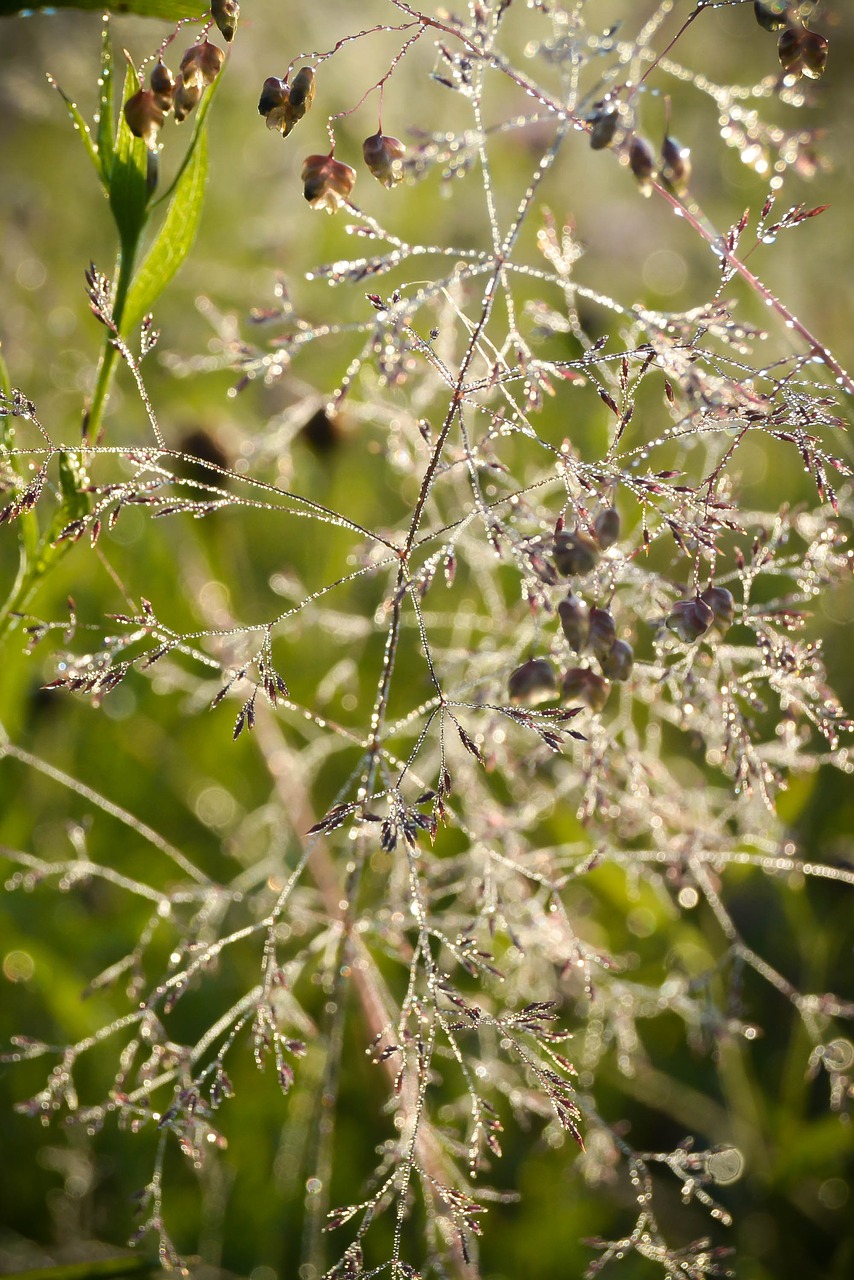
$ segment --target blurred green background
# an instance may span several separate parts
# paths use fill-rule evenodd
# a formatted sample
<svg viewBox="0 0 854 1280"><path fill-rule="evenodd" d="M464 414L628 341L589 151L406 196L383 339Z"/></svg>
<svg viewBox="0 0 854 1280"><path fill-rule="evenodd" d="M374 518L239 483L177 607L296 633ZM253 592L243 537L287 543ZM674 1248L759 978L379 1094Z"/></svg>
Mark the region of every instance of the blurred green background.
<svg viewBox="0 0 854 1280"><path fill-rule="evenodd" d="M303 202L298 174L306 152L325 150L324 114L351 107L380 74L400 41L393 34L357 41L323 74L323 102L287 142L266 131L255 109L261 84L302 50L327 50L345 33L389 19L381 0L328 6L248 0L210 125L211 177L201 232L190 258L156 310L162 341L147 370L150 393L168 444L256 466L334 508L397 500L362 441L383 428L353 421L334 449L321 451L281 423L303 423L341 377L351 350L345 342L307 352L288 379L229 395L238 377L221 366L255 308L273 305L277 273L287 276L297 305L314 319L352 314L348 292L302 279L310 266L356 251L337 219L314 215ZM743 1179L719 1193L736 1224L714 1238L734 1244L743 1280L845 1279L854 1273L852 1129L804 1074L808 1045L785 1003L749 982L745 997L766 1034L747 1049L727 1048L716 1065L687 1048L665 1018L648 1028L650 1058L669 1067L626 1082L613 1067L596 1084L600 1112L615 1123L625 1116L636 1148L666 1151L696 1126L708 1142L737 1141L747 1160ZM12 382L33 399L54 440L75 441L102 337L84 301L83 270L90 261L109 272L115 249L108 209L46 72L92 117L102 23L97 14L56 13L1 20L0 49L3 178L0 187L0 341ZM208 714L192 685L133 679L100 708L40 688L53 673L40 650L24 655L19 632L6 647L0 677L0 720L11 740L146 820L214 876L248 863L276 837L269 782L247 740L231 745L229 711ZM247 1053L233 1071L238 1098L220 1114L229 1150L199 1181L173 1157L166 1208L178 1245L250 1280L287 1280L296 1274L312 1090L283 1102L269 1074L258 1075ZM130 1195L150 1177L151 1146L109 1127L94 1139L77 1130L46 1129L11 1109L44 1081L43 1064L0 1068L0 1273L116 1253L132 1230ZM109 542L108 562L76 547L32 605L40 618L61 618L70 592L81 616L95 617L123 606L115 578L190 624L198 591L251 620L276 609L274 575L312 558L312 548L277 545L264 521L239 516L182 528L182 557L176 560L169 528L128 511ZM778 205L830 203L828 212L755 254L750 265L850 368L854 363L851 279L854 272L854 22L848 5L822 4L815 24L832 39L828 70L801 119L819 130L826 169L809 182L789 175ZM0 1032L57 1040L85 1035L122 1011L121 992L80 997L90 979L123 952L119 931L138 929L144 916L108 887L96 884L61 894L45 888L0 898ZM716 260L656 202L639 200L628 174L575 139L543 192L559 219L571 215L585 249L578 277L627 301L665 309L698 306L715 287ZM480 1258L488 1280L580 1276L593 1254L581 1241L632 1222L629 1187L587 1185L568 1146L549 1150L535 1131L508 1130L494 1182L521 1191L520 1203L492 1207ZM791 892L746 873L738 887L736 916L749 921L755 947L806 989L854 996L850 896L833 884L811 882ZM710 100L674 89L674 131L694 152L693 195L721 230L764 201L766 183L721 144ZM89 806L32 770L8 759L0 764L0 842L51 858L68 852L68 821L85 821ZM363 177L356 193L366 209L409 237L478 244L484 228L477 185L469 178L442 192L436 177L389 195ZM829 769L797 780L779 803L782 816L809 857L854 863L854 797L849 776ZM747 4L704 16L679 44L679 59L727 82L752 82L774 71L773 39L758 29ZM458 102L428 78L433 59L426 42L388 85L384 129L408 140L410 128L461 128ZM363 1120L381 1093L355 1037L348 1046L341 1163L332 1199L351 1199L377 1140ZM850 640L854 593L850 584L821 600L811 626L824 640L831 683L854 706ZM103 815L90 831L91 855L149 877L151 853ZM750 456L757 503L810 498L802 477L756 449ZM126 374L120 374L108 421L111 443L139 440L144 418ZM117 17L113 41L140 61L167 31L160 24ZM675 1184L661 1220L686 1242L710 1231L706 1213L681 1206ZM370 102L339 126L337 155L352 162L377 120ZM323 680L335 637L309 647L295 682L307 689ZM588 6L603 29L653 5L599 1ZM258 964L249 950L221 980L236 998ZM0 531L0 591L15 571L14 530ZM498 160L499 195L513 177L515 142ZM650 96L641 110L651 135L660 129L661 101ZM635 1256L620 1265L626 1280L658 1273ZM521 3L510 18L521 46L532 15ZM638 905L613 886L615 919L623 920ZM81 1077L96 1096L106 1065L94 1061ZM181 148L168 124L164 173ZM186 1035L205 1022L204 1008L186 1010ZM761 307L746 299L747 314L762 324Z"/></svg>

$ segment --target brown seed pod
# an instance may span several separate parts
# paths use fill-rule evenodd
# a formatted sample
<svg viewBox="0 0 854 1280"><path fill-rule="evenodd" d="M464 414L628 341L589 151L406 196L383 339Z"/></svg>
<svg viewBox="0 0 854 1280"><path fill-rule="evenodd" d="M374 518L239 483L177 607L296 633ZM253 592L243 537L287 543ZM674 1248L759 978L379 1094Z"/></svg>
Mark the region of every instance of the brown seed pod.
<svg viewBox="0 0 854 1280"><path fill-rule="evenodd" d="M620 517L615 507L609 506L599 513L594 522L594 530L597 543L604 550L615 544L620 535Z"/></svg>
<svg viewBox="0 0 854 1280"><path fill-rule="evenodd" d="M186 49L179 65L179 75L185 88L192 86L200 89L204 88L204 80L201 68L199 55L200 45L196 44Z"/></svg>
<svg viewBox="0 0 854 1280"><path fill-rule="evenodd" d="M591 149L596 150L605 149L611 146L615 139L620 121L619 113L613 105L603 101L595 104L592 112L586 118L591 127L589 138Z"/></svg>
<svg viewBox="0 0 854 1280"><path fill-rule="evenodd" d="M582 576L591 571L596 565L599 559L599 549L593 539L579 530L563 532L555 536L553 548L553 557L558 571L565 576Z"/></svg>
<svg viewBox="0 0 854 1280"><path fill-rule="evenodd" d="M803 71L801 51L801 41L802 31L794 26L788 26L781 34L778 39L777 48L778 57L784 73L799 77Z"/></svg>
<svg viewBox="0 0 854 1280"><path fill-rule="evenodd" d="M226 42L231 42L234 36L240 12L240 6L237 0L211 0L211 14L219 30Z"/></svg>
<svg viewBox="0 0 854 1280"><path fill-rule="evenodd" d="M826 37L818 33L790 24L778 37L777 50L781 66L786 75L797 77L804 75L811 79L817 80L822 76L826 67L828 52L828 41Z"/></svg>
<svg viewBox="0 0 854 1280"><path fill-rule="evenodd" d="M513 671L508 679L508 691L511 702L532 706L555 699L558 691L556 676L550 663L544 658L532 658Z"/></svg>
<svg viewBox="0 0 854 1280"><path fill-rule="evenodd" d="M217 77L223 65L225 56L223 51L217 46L206 40L200 44L195 46L197 64L205 85L211 85Z"/></svg>
<svg viewBox="0 0 854 1280"><path fill-rule="evenodd" d="M161 111L167 113L171 110L175 85L175 80L170 70L160 59L152 69L150 76L150 86L154 99Z"/></svg>
<svg viewBox="0 0 854 1280"><path fill-rule="evenodd" d="M567 670L562 681L561 692L561 700L565 703L583 703L594 711L601 711L606 704L610 691L610 685L607 679L588 668L575 667Z"/></svg>
<svg viewBox="0 0 854 1280"><path fill-rule="evenodd" d="M632 671L634 662L634 654L632 646L624 640L616 640L608 653L599 659L603 674L612 681L623 682L627 680Z"/></svg>
<svg viewBox="0 0 854 1280"><path fill-rule="evenodd" d="M717 586L711 586L701 593L700 599L710 607L713 612L715 624L720 630L727 630L734 620L735 612L735 603L731 592L725 588Z"/></svg>
<svg viewBox="0 0 854 1280"><path fill-rule="evenodd" d="M699 596L693 599L677 602L665 621L665 626L686 643L693 643L708 631L715 619L715 613L708 603Z"/></svg>
<svg viewBox="0 0 854 1280"><path fill-rule="evenodd" d="M633 134L629 148L629 166L637 181L642 195L647 197L651 194L656 170L655 155L649 142L638 134Z"/></svg>
<svg viewBox="0 0 854 1280"><path fill-rule="evenodd" d="M202 96L203 88L200 76L193 76L189 82L185 81L183 73L179 73L176 79L173 97L173 106L176 123L181 123L186 117L198 104Z"/></svg>
<svg viewBox="0 0 854 1280"><path fill-rule="evenodd" d="M258 105L259 114L268 118L271 112L282 107L288 99L288 90L284 81L277 77L268 77L264 83Z"/></svg>
<svg viewBox="0 0 854 1280"><path fill-rule="evenodd" d="M133 135L143 139L147 147L152 151L156 148L157 136L164 122L164 113L158 104L152 91L147 89L141 89L125 102L123 110L125 119Z"/></svg>
<svg viewBox="0 0 854 1280"><path fill-rule="evenodd" d="M615 620L609 610L598 608L591 608L589 618L590 629L589 634L589 642L595 654L600 660L610 652L616 641L616 635Z"/></svg>
<svg viewBox="0 0 854 1280"><path fill-rule="evenodd" d="M307 66L300 69L291 83L289 90L289 100L291 109L295 119L300 119L311 106L315 95L315 73L312 67Z"/></svg>
<svg viewBox="0 0 854 1280"><path fill-rule="evenodd" d="M282 104L271 109L266 115L266 124L268 129L281 131L283 137L287 137L296 123L291 113L287 97Z"/></svg>
<svg viewBox="0 0 854 1280"><path fill-rule="evenodd" d="M268 129L278 129L284 137L288 136L296 124L305 114L313 102L315 91L315 76L312 67L303 67L297 74L290 86L280 79L273 77L268 78L264 83L258 108L260 114L264 115Z"/></svg>
<svg viewBox="0 0 854 1280"><path fill-rule="evenodd" d="M677 195L684 195L690 182L692 170L689 148L682 146L676 139L669 136L664 137L661 153L661 177L665 184Z"/></svg>
<svg viewBox="0 0 854 1280"><path fill-rule="evenodd" d="M786 0L754 0L754 14L759 25L769 32L775 32L786 26L788 21L788 12L790 7Z"/></svg>
<svg viewBox="0 0 854 1280"><path fill-rule="evenodd" d="M558 614L563 633L570 647L576 652L580 652L587 643L589 635L589 615L586 607L581 600L571 594L558 604Z"/></svg>
<svg viewBox="0 0 854 1280"><path fill-rule="evenodd" d="M803 74L810 79L820 79L826 68L828 53L828 41L826 37L816 32L810 31L804 31L801 49L802 67Z"/></svg>
<svg viewBox="0 0 854 1280"><path fill-rule="evenodd" d="M196 84L201 88L213 83L222 67L225 55L219 47L205 40L192 46L185 51L180 64L180 71L185 85Z"/></svg>
<svg viewBox="0 0 854 1280"><path fill-rule="evenodd" d="M305 160L301 174L304 185L304 196L314 209L324 209L331 214L336 212L348 198L353 188L357 176L355 170L343 163L334 159L332 155L312 155Z"/></svg>
<svg viewBox="0 0 854 1280"><path fill-rule="evenodd" d="M391 188L403 179L403 158L406 148L399 139L379 133L366 138L363 144L363 157L368 168L375 178L385 186Z"/></svg>

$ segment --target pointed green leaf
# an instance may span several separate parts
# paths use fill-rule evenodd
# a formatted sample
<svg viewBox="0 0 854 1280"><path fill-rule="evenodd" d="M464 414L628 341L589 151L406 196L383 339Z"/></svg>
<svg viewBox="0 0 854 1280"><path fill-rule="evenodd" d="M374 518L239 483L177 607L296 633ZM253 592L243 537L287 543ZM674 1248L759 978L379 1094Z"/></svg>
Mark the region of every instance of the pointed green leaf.
<svg viewBox="0 0 854 1280"><path fill-rule="evenodd" d="M207 147L206 132L201 131L188 164L183 169L176 184L162 225L129 290L122 317L121 329L128 334L151 310L160 295L182 265L194 241L201 218L207 174Z"/></svg>
<svg viewBox="0 0 854 1280"><path fill-rule="evenodd" d="M117 0L113 3L106 3L102 0L52 0L43 6L18 0L0 0L0 17L44 7L54 10L73 8L98 12L112 11L124 14L133 13L143 16L174 22L184 19L200 20L209 7L203 0Z"/></svg>
<svg viewBox="0 0 854 1280"><path fill-rule="evenodd" d="M76 104L69 99L52 76L48 74L47 78L50 84L55 88L62 98L75 129L79 134L82 142L101 182L106 185L99 152L88 125L84 119Z"/></svg>
<svg viewBox="0 0 854 1280"><path fill-rule="evenodd" d="M114 151L113 134L113 69L111 36L109 22L105 14L103 35L97 123L97 145L103 179L108 189L111 177Z"/></svg>
<svg viewBox="0 0 854 1280"><path fill-rule="evenodd" d="M116 135L109 190L110 204L119 233L123 252L127 257L132 257L147 216L148 192L147 176L149 161L149 152L143 140L133 136L121 110ZM126 102L139 88L138 78L132 68L128 67L121 101Z"/></svg>

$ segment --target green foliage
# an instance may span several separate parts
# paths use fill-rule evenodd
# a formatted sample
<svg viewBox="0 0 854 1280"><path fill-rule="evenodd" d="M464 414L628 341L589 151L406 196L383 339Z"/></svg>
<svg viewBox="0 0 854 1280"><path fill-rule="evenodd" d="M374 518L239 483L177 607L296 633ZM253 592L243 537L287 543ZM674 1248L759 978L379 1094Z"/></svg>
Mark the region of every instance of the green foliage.
<svg viewBox="0 0 854 1280"><path fill-rule="evenodd" d="M183 164L170 193L166 196L169 200L165 216L145 258L136 272L129 290L121 322L123 331L130 333L152 309L186 258L193 244L201 221L208 170L206 127L205 114L212 98L211 91L200 109L199 119Z"/></svg>
<svg viewBox="0 0 854 1280"><path fill-rule="evenodd" d="M0 0L0 17L11 16L44 8L52 10L74 9L94 11L98 13L135 14L145 17L171 22L189 19L199 20L205 13L205 6L197 0L120 0L116 3L103 2L103 0L51 0L50 5L22 4L15 0Z"/></svg>
<svg viewBox="0 0 854 1280"><path fill-rule="evenodd" d="M132 134L124 115L120 112L114 148L110 165L109 188L110 205L118 230L122 253L132 261L148 215L149 187L148 174L153 158L144 141ZM139 87L134 69L128 68L124 80L123 101L127 101Z"/></svg>

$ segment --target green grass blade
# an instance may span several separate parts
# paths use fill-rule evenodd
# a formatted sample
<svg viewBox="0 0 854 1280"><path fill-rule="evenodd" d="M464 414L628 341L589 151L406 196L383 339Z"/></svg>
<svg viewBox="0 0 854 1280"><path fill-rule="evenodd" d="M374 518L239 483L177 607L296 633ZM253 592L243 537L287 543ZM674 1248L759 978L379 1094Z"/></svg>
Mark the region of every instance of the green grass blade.
<svg viewBox="0 0 854 1280"><path fill-rule="evenodd" d="M97 127L97 145L103 178L108 190L111 179L114 151L113 132L113 115L114 109L112 44L109 23L105 15L100 76Z"/></svg>
<svg viewBox="0 0 854 1280"><path fill-rule="evenodd" d="M185 259L195 238L201 218L208 169L206 132L202 130L189 161L182 171L176 185L162 225L129 290L122 319L122 331L126 333L135 327L152 308Z"/></svg>
<svg viewBox="0 0 854 1280"><path fill-rule="evenodd" d="M106 3L102 0L53 0L43 6L30 3L22 3L18 0L0 0L0 17L14 15L22 11L42 7L48 7L53 10L71 8L101 12L113 11L125 14L130 13L175 22L184 19L200 19L209 7L201 0L118 0L114 3Z"/></svg>
<svg viewBox="0 0 854 1280"><path fill-rule="evenodd" d="M154 1268L150 1261L144 1257L120 1257L113 1259L100 1259L83 1262L35 1269L19 1273L28 1280L97 1280L110 1280L115 1277L133 1275L138 1275L143 1272L153 1272Z"/></svg>
<svg viewBox="0 0 854 1280"><path fill-rule="evenodd" d="M104 174L98 148L87 123L75 103L69 99L53 77L48 74L47 78L50 84L55 88L62 98L75 129L79 134L82 142L99 178L106 188L107 183Z"/></svg>
<svg viewBox="0 0 854 1280"><path fill-rule="evenodd" d="M122 111L119 116L109 188L110 204L120 237L123 253L132 257L147 216L148 194L147 178L148 158L145 142L132 134ZM130 66L125 76L122 101L127 101L139 88L138 78Z"/></svg>

